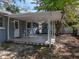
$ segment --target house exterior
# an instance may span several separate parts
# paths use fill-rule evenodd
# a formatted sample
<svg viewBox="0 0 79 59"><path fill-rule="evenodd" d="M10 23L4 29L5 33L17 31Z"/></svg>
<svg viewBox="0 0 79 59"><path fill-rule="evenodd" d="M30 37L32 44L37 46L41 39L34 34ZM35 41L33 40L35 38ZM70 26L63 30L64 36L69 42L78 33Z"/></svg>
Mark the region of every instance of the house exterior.
<svg viewBox="0 0 79 59"><path fill-rule="evenodd" d="M6 18L7 17L3 18L5 16L0 16L0 43L5 41L7 38L7 22L6 24L7 20L5 20ZM2 21L2 19L3 19L3 20Z"/></svg>
<svg viewBox="0 0 79 59"><path fill-rule="evenodd" d="M22 37L22 35L24 32L23 31L25 27L23 25L27 24L25 22L20 20L18 21L17 19L11 18L10 17L9 25L10 23L9 28L9 38L12 39L16 37ZM6 16L0 15L0 43L6 41L8 38L8 17ZM19 32L20 33L16 34L14 32L15 26L14 28L15 25L18 26L19 25L20 26L19 28ZM20 22L19 23L19 24L16 23ZM16 24L13 23L15 22ZM15 34L15 36L13 35ZM16 28L17 28L18 27L16 27Z"/></svg>
<svg viewBox="0 0 79 59"><path fill-rule="evenodd" d="M42 41L43 44L48 43L49 45L50 41L52 44L53 41L52 40L56 41L55 40L55 21L60 21L61 19L61 11L54 11L52 12L41 12L31 13L17 14L9 14L1 12L0 13L0 42L5 42L6 40L11 41L11 40L14 41L15 39L15 41L19 40L20 42L20 38L22 41L23 39L25 43L25 40L27 44L27 41L31 43L36 43L34 42L38 43L38 42L41 43ZM41 24L45 22L47 24L45 28L44 30ZM46 37L45 38L43 41L42 37ZM32 40L37 39L37 41L36 40L34 41ZM37 32L40 31L40 34ZM38 39L39 36L40 39ZM29 41L30 39L31 41L32 42Z"/></svg>

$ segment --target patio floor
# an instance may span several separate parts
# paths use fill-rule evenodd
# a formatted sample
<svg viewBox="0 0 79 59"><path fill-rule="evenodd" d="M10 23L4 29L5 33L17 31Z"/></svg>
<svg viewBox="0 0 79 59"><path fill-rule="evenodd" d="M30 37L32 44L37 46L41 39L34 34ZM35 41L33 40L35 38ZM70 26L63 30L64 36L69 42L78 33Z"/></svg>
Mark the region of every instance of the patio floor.
<svg viewBox="0 0 79 59"><path fill-rule="evenodd" d="M45 43L47 40L47 35L42 35L44 36L40 35L38 36L32 36L28 37L18 38L11 39L8 41L12 41L16 43L23 43L30 44L41 45L45 45L47 43Z"/></svg>

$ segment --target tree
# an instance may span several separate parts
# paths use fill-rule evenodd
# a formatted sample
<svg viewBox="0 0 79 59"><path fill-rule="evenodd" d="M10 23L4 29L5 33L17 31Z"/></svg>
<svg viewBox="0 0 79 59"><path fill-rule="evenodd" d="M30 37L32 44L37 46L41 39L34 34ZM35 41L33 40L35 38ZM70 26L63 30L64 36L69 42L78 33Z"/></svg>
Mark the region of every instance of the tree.
<svg viewBox="0 0 79 59"><path fill-rule="evenodd" d="M19 13L21 9L22 10L27 10L23 8L20 9L18 6L14 5L16 4L16 0L0 0L0 9L5 9L5 10L10 12L13 13ZM20 2L24 1L25 3L25 0L19 0Z"/></svg>
<svg viewBox="0 0 79 59"><path fill-rule="evenodd" d="M38 11L43 10L48 11L52 11L61 10L62 12L61 11L62 15L61 19L65 19L61 21L64 23L62 24L66 24L64 25L69 26L68 23L70 23L66 21L69 21L73 23L73 22L77 20L75 20L76 16L76 9L79 4L78 0L40 0L36 1L40 3L37 3L40 5L34 8L38 10ZM55 26L58 27L57 29L61 27ZM73 24L72 23L72 25L73 25ZM60 26L60 25L59 24L59 26ZM58 33L58 30L57 31Z"/></svg>
<svg viewBox="0 0 79 59"><path fill-rule="evenodd" d="M11 0L0 0L0 4L1 2L0 6L1 4L0 8L10 12L13 13L18 13L20 11L19 7L18 7L13 4L12 4Z"/></svg>
<svg viewBox="0 0 79 59"><path fill-rule="evenodd" d="M10 5L6 7L6 10L12 13L19 13L20 11L19 7L18 7L14 5Z"/></svg>

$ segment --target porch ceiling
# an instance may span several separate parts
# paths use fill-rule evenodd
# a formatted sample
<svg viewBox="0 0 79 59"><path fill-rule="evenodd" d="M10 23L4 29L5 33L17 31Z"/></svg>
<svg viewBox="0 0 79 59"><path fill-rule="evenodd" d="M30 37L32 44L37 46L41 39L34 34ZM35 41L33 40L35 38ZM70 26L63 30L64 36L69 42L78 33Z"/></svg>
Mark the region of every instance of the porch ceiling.
<svg viewBox="0 0 79 59"><path fill-rule="evenodd" d="M61 14L62 16L61 11L54 11L52 12L42 12L30 13L24 13L14 14L10 14L6 15L9 16L9 17L21 20L28 21L26 22L32 21L36 22L41 21L54 20L55 21L59 20L60 22L61 18Z"/></svg>

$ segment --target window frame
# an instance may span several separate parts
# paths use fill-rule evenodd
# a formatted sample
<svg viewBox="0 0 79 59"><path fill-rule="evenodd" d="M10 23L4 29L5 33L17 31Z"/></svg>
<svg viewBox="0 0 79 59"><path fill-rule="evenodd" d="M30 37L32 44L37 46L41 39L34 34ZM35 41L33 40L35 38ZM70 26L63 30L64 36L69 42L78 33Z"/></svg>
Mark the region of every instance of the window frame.
<svg viewBox="0 0 79 59"><path fill-rule="evenodd" d="M2 20L2 26L0 26L0 29L5 29L4 26L4 19L1 15L0 17Z"/></svg>

